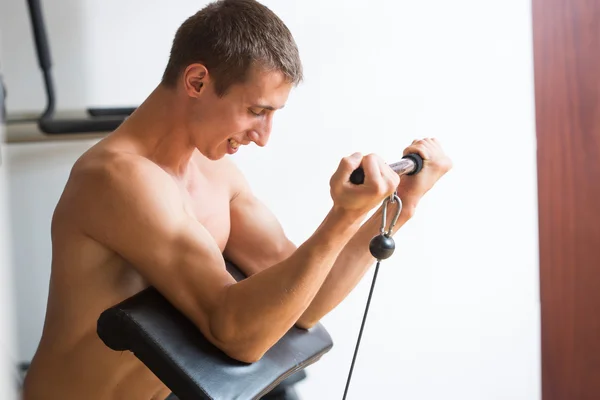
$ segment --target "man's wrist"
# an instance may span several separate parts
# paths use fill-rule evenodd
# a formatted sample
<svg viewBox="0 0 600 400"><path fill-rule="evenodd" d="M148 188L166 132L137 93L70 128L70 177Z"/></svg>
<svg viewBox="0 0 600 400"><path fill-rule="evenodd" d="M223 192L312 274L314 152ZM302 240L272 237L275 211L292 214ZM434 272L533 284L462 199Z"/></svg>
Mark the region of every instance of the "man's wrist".
<svg viewBox="0 0 600 400"><path fill-rule="evenodd" d="M366 213L353 210L349 210L335 205L331 208L329 216L336 220L344 221L351 225L359 224L363 221L366 216Z"/></svg>
<svg viewBox="0 0 600 400"><path fill-rule="evenodd" d="M360 227L365 215L351 210L347 210L340 207L334 206L330 211L325 219L324 224L330 227L342 237L348 235L352 236Z"/></svg>
<svg viewBox="0 0 600 400"><path fill-rule="evenodd" d="M400 218L404 219L402 220L407 220L411 219L414 215L416 211L417 205L418 204L413 202L409 202L405 203L403 200L402 204L402 208Z"/></svg>
<svg viewBox="0 0 600 400"><path fill-rule="evenodd" d="M409 218L411 218L414 214L416 210L418 204L420 200L420 197L414 196L398 196L401 198L402 204L402 213Z"/></svg>

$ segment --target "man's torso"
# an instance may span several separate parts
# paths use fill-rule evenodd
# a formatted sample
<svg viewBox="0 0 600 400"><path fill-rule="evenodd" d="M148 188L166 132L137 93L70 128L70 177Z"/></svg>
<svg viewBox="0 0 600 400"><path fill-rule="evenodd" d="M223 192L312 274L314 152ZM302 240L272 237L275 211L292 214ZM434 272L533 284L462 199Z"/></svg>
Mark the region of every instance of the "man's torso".
<svg viewBox="0 0 600 400"><path fill-rule="evenodd" d="M42 339L27 376L24 393L26 400L49 399L165 399L169 391L153 374L130 353L112 351L101 342L96 333L97 318L102 311L148 287L143 277L119 255L84 234L69 215L69 209L77 199L77 189L68 181L65 192L56 209L52 225L52 271L46 319ZM229 204L233 191L227 160L209 161L195 153L185 179L174 177L185 211L195 217L211 234L223 252L230 230ZM100 143L85 154L74 168L85 168L88 163L110 162L112 155L121 151L121 142L108 140ZM125 142L122 150L132 151Z"/></svg>

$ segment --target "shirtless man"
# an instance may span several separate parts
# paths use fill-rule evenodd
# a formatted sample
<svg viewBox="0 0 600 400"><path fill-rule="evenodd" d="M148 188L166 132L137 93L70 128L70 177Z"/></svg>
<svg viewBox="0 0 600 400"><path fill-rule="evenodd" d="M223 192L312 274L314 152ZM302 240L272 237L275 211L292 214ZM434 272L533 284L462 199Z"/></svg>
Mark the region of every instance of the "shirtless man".
<svg viewBox="0 0 600 400"><path fill-rule="evenodd" d="M404 206L395 231L411 218L419 200L452 165L435 139L416 140L403 154L418 152L425 161L421 173L401 180L378 156L354 154L342 159L330 182L333 205L313 234L298 247L288 240L274 215L256 198L229 156L248 144L267 145L274 113L284 105L292 88L302 80L302 68L292 35L272 12L254 0L227 0L209 5L182 24L175 37L170 59L161 83L119 129L96 144L76 162L54 214L52 224L53 257L48 306L42 337L24 384L24 400L165 399L170 392L134 355L109 350L96 335L96 322L102 311L152 285L188 317L213 344L235 359L250 363L257 360L294 325L309 329L346 297L374 262L367 245L380 228L380 210L366 217L397 189ZM249 277L238 283L226 272L224 257L236 264ZM366 172L365 184L357 186L349 182L350 173L361 164Z"/></svg>

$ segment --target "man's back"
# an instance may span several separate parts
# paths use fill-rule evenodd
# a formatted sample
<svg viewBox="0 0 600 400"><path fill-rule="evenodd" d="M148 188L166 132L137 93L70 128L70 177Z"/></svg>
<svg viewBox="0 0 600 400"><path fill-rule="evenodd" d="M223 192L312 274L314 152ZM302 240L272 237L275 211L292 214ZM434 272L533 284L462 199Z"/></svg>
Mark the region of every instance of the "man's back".
<svg viewBox="0 0 600 400"><path fill-rule="evenodd" d="M81 209L86 203L84 186L103 184L100 177L108 173L118 173L115 165L144 168L153 183L165 190L164 195L175 201L179 201L183 211L198 219L213 236L220 249L224 250L229 232L229 202L231 198L231 186L225 175L227 161L208 161L195 154L183 179L174 177L144 157L131 139L124 135L114 136L104 140L84 154L74 167L54 215L52 225L52 243L53 249L52 270L48 303L43 335L25 382L24 399L82 399L153 398L164 399L170 391L131 354L111 351L101 342L96 333L97 318L102 311L146 288L149 284L135 269L118 254L87 234L83 226L87 210ZM100 215L88 216L95 221L111 220ZM99 192L104 192L110 205L110 191L97 187Z"/></svg>

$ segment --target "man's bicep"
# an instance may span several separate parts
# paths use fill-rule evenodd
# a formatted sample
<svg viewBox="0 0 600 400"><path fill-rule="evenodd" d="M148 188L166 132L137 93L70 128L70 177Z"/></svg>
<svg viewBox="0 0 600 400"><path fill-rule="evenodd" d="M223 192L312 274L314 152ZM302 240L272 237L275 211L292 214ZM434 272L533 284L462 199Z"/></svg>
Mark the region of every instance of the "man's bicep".
<svg viewBox="0 0 600 400"><path fill-rule="evenodd" d="M146 171L132 171L130 176L105 176L95 181L99 186L90 190L90 194L101 188L102 192L87 198L87 220L84 226L86 233L122 257L173 304L197 324L206 335L210 334L210 315L215 310L225 288L236 281L227 272L219 249L210 235L200 224L185 213L175 185L169 180Z"/></svg>
<svg viewBox="0 0 600 400"><path fill-rule="evenodd" d="M229 239L224 253L226 258L235 264L248 275L251 275L276 264L287 258L296 250L296 246L289 240L281 224L272 211L249 190L244 190L230 203L231 230Z"/></svg>

